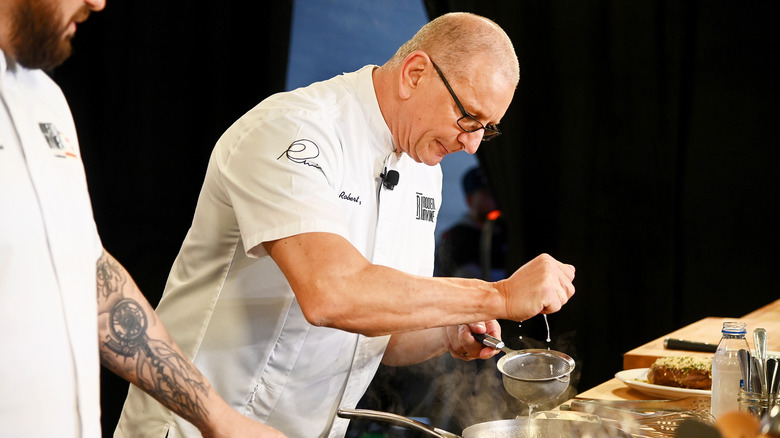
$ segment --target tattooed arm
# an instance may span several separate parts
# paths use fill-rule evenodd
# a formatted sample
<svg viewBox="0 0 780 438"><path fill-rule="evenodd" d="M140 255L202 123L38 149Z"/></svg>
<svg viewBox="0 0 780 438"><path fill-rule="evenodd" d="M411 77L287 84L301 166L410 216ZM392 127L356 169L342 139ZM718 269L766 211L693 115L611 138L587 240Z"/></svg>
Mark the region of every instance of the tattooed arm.
<svg viewBox="0 0 780 438"><path fill-rule="evenodd" d="M157 316L128 273L111 255L104 251L97 264L97 290L100 345L100 356L102 365L142 389L169 409L196 426L205 437L231 437L244 436L281 438L282 434L274 429L246 417L231 408L213 389L207 380L178 348Z"/></svg>

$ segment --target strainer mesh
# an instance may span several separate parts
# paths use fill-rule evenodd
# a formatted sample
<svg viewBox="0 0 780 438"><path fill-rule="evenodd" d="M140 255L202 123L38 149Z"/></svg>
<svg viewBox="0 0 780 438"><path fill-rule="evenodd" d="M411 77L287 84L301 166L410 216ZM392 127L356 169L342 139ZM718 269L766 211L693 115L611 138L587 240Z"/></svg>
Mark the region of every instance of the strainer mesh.
<svg viewBox="0 0 780 438"><path fill-rule="evenodd" d="M534 353L521 354L512 358L504 364L503 372L513 378L523 380L546 380L559 378L568 374L571 372L571 364L565 359L559 356L542 352L536 352Z"/></svg>

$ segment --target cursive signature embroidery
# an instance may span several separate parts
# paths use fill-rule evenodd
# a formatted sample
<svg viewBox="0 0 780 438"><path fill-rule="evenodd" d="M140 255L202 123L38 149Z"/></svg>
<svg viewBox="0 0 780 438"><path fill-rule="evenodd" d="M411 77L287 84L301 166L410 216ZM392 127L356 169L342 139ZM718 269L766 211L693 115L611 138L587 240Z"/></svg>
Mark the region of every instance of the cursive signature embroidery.
<svg viewBox="0 0 780 438"><path fill-rule="evenodd" d="M307 165L318 169L322 171L321 167L318 164L307 161L319 156L320 152L318 146L313 141L306 139L300 139L293 142L277 159L287 156L288 159L293 162Z"/></svg>
<svg viewBox="0 0 780 438"><path fill-rule="evenodd" d="M343 191L339 194L339 198L345 200L353 202L359 204L357 205L362 205L362 203L360 199L360 196L355 196L351 193L347 193Z"/></svg>

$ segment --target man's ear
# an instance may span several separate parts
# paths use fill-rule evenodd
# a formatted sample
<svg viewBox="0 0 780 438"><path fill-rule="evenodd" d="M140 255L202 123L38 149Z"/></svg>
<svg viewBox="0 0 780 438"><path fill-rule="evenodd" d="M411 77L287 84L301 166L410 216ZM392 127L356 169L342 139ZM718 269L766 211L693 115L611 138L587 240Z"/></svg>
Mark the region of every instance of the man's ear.
<svg viewBox="0 0 780 438"><path fill-rule="evenodd" d="M414 90L418 88L426 73L432 69L432 62L426 53L421 51L415 51L408 55L404 60L400 69L399 88L399 97L404 100L409 99Z"/></svg>

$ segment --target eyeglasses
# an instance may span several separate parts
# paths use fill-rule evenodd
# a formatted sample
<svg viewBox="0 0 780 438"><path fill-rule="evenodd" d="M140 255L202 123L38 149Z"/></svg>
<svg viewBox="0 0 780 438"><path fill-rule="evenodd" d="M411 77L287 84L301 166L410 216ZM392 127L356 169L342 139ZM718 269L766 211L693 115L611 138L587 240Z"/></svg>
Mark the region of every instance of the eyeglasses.
<svg viewBox="0 0 780 438"><path fill-rule="evenodd" d="M437 65L432 61L431 61L434 67L456 104L462 115L463 116L456 121L459 128L465 132L470 133L484 129L482 141L490 141L502 134L497 125L493 124L484 125L474 116L466 111Z"/></svg>

